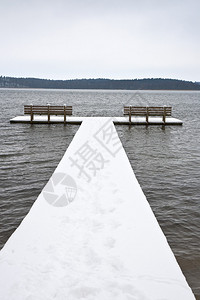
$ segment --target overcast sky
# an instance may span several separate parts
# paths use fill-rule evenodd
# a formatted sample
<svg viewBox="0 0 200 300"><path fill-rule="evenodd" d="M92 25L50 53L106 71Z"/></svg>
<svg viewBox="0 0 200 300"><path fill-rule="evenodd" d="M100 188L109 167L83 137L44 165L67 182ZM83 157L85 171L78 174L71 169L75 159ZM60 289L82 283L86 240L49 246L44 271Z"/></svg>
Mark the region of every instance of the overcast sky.
<svg viewBox="0 0 200 300"><path fill-rule="evenodd" d="M174 78L195 81L200 81L200 0L88 0L0 0L0 35L1 39L0 52L0 76L33 77L55 79L96 78L132 79L139 78Z"/></svg>

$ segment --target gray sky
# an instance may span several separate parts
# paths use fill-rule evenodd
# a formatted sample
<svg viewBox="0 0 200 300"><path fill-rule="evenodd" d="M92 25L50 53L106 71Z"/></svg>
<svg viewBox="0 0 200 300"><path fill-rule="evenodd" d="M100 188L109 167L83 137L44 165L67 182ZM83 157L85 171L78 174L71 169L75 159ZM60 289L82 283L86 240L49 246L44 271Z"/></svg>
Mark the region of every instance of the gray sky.
<svg viewBox="0 0 200 300"><path fill-rule="evenodd" d="M0 35L1 39L0 54L0 75L23 77L34 77L54 79L97 78L133 79L138 78L174 78L195 81L200 81L200 0L194 0L107 0L4 0L0 0Z"/></svg>

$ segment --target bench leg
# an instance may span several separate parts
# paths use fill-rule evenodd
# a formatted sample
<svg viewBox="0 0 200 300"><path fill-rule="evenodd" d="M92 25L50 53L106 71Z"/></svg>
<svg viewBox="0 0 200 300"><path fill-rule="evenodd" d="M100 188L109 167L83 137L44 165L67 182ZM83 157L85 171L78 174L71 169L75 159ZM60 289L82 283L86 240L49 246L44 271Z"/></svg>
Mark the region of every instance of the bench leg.
<svg viewBox="0 0 200 300"><path fill-rule="evenodd" d="M129 125L131 125L131 106L129 109Z"/></svg>
<svg viewBox="0 0 200 300"><path fill-rule="evenodd" d="M146 125L149 125L148 113L147 115L146 113Z"/></svg>
<svg viewBox="0 0 200 300"><path fill-rule="evenodd" d="M129 114L129 125L131 125L131 114Z"/></svg>
<svg viewBox="0 0 200 300"><path fill-rule="evenodd" d="M66 111L64 111L64 124L66 124Z"/></svg>
<svg viewBox="0 0 200 300"><path fill-rule="evenodd" d="M31 103L31 106L30 119L31 124L33 121L33 105Z"/></svg>
<svg viewBox="0 0 200 300"><path fill-rule="evenodd" d="M64 124L66 124L66 104L64 104Z"/></svg>
<svg viewBox="0 0 200 300"><path fill-rule="evenodd" d="M149 123L149 107L147 107L146 110L146 124L148 127Z"/></svg>
<svg viewBox="0 0 200 300"><path fill-rule="evenodd" d="M50 123L50 104L46 105L48 106L48 123Z"/></svg>
<svg viewBox="0 0 200 300"><path fill-rule="evenodd" d="M165 126L166 123L166 107L164 105L163 118L163 122Z"/></svg>
<svg viewBox="0 0 200 300"><path fill-rule="evenodd" d="M163 122L165 126L166 123L166 117L164 113L163 118Z"/></svg>

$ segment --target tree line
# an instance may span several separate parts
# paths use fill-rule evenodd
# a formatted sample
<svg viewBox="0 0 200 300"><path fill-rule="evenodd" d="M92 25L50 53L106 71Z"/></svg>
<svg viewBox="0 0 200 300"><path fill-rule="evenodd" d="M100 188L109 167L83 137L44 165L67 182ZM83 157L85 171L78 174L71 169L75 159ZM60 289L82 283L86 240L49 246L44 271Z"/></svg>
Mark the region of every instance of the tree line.
<svg viewBox="0 0 200 300"><path fill-rule="evenodd" d="M200 90L200 85L196 82L187 81L172 79L165 79L159 78L123 80L105 79L82 79L60 80L54 80L34 78L21 78L0 76L0 88L32 88L55 89L102 89L125 90Z"/></svg>

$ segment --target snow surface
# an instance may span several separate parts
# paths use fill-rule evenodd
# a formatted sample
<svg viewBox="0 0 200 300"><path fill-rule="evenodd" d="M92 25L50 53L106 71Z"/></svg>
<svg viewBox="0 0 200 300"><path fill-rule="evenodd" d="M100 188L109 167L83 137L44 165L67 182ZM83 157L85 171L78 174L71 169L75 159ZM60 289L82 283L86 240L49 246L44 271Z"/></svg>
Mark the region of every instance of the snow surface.
<svg viewBox="0 0 200 300"><path fill-rule="evenodd" d="M126 154L119 139L114 126L110 118L89 118L84 121L51 178L35 202L28 214L0 252L0 300L49 300L53 299L66 300L116 300L157 299L184 300L195 299L182 273L132 170ZM71 187L74 193L70 194L65 188Z"/></svg>
<svg viewBox="0 0 200 300"><path fill-rule="evenodd" d="M85 120L91 119L94 117L81 117L67 116L66 118L66 122L73 123L80 123ZM125 116L121 117L111 117L110 119L115 123L125 123L129 124L129 118L128 116ZM9 120L12 122L30 122L30 116L26 115L22 116L18 116ZM138 117L132 116L131 120L133 124L146 124L146 117ZM163 120L162 117L149 117L149 124L163 124ZM46 116L34 115L34 118L33 123L35 122L39 122L43 123L48 122L48 117ZM180 120L176 118L170 117L166 117L166 124L181 124L184 123ZM64 121L64 117L62 116L51 116L50 118L50 122L63 123ZM107 119L107 117L102 117L102 119Z"/></svg>

